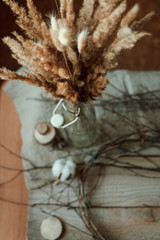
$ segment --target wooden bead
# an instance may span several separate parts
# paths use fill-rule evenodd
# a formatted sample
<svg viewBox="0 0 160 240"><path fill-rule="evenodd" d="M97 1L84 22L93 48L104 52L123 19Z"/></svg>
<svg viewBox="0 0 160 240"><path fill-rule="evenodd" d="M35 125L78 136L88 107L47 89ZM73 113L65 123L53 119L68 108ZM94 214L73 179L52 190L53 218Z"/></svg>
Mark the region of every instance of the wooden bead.
<svg viewBox="0 0 160 240"><path fill-rule="evenodd" d="M45 123L39 123L36 127L36 128L39 133L43 135L47 133L49 129L48 125Z"/></svg>
<svg viewBox="0 0 160 240"><path fill-rule="evenodd" d="M45 239L50 240L55 240L60 237L60 236L62 233L62 224L58 218L56 217L48 217L44 219L41 224L40 228L41 234Z"/></svg>
<svg viewBox="0 0 160 240"><path fill-rule="evenodd" d="M34 132L34 136L37 142L43 145L47 145L47 144L51 143L54 138L56 134L56 132L53 126L49 123L39 123L36 127Z"/></svg>

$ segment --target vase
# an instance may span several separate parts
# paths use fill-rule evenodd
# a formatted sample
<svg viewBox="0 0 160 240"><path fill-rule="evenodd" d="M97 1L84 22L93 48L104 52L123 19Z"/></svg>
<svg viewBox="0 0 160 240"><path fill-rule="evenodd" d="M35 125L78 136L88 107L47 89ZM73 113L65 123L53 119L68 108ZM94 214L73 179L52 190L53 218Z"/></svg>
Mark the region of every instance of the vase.
<svg viewBox="0 0 160 240"><path fill-rule="evenodd" d="M79 148L83 148L92 146L96 141L98 137L96 121L96 116L94 107L92 103L85 104L80 102L78 102L73 105L71 105L68 101L64 101L63 106L63 115L66 123L74 123L63 129L67 143L72 146Z"/></svg>

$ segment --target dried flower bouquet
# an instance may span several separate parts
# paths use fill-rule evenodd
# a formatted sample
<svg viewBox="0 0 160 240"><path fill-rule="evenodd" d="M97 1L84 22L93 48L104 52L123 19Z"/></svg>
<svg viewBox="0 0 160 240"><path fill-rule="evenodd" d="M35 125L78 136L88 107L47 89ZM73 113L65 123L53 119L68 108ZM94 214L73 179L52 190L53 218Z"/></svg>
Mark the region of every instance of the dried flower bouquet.
<svg viewBox="0 0 160 240"><path fill-rule="evenodd" d="M25 72L25 75L18 74L5 68L0 68L0 78L8 80L20 80L43 88L53 96L69 100L72 104L78 101L86 103L95 100L96 97L101 97L103 91L108 83L106 76L107 72L115 69L118 65L118 57L122 50L133 48L136 42L141 38L151 34L140 31L145 23L151 18L154 13L152 12L147 15L142 19L138 21L134 21L139 10L139 5L137 4L127 12L126 0L84 0L78 15L75 13L73 0L60 0L60 8L57 16L53 15L50 18L50 25L46 24L34 5L32 0L27 0L28 11L24 8L19 6L14 0L3 0L12 10L17 16L17 23L25 32L26 38L16 32L12 32L15 38L6 37L2 40L9 46L13 53L12 56L22 65L27 67L31 72Z"/></svg>

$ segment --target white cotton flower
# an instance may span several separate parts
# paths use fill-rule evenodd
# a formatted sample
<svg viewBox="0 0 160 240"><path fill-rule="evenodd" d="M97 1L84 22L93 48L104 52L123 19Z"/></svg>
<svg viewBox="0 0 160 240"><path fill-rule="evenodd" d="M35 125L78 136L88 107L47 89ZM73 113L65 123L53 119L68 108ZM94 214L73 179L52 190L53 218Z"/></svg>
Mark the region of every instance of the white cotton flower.
<svg viewBox="0 0 160 240"><path fill-rule="evenodd" d="M119 29L118 33L117 34L118 39L121 39L131 34L132 32L131 28L126 25L126 26L123 27Z"/></svg>
<svg viewBox="0 0 160 240"><path fill-rule="evenodd" d="M87 29L82 30L80 33L79 33L77 42L78 52L80 53L84 50L86 43L88 33Z"/></svg>
<svg viewBox="0 0 160 240"><path fill-rule="evenodd" d="M58 32L58 25L56 17L55 17L52 15L50 19L51 21L51 29L56 32L57 30Z"/></svg>
<svg viewBox="0 0 160 240"><path fill-rule="evenodd" d="M75 176L76 170L76 165L73 161L72 159L68 159L66 162L66 159L59 159L55 161L52 168L52 175L57 178L60 178L60 181L65 181L69 178L73 178Z"/></svg>
<svg viewBox="0 0 160 240"><path fill-rule="evenodd" d="M61 44L65 46L68 45L69 40L68 37L68 31L65 27L61 26L63 27L60 27L58 34L58 38Z"/></svg>

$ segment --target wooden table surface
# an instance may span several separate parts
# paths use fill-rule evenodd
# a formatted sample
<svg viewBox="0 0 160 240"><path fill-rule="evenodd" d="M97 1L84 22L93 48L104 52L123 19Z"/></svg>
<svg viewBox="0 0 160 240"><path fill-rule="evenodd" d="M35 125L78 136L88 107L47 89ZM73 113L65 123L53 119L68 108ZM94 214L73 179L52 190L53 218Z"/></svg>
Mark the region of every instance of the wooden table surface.
<svg viewBox="0 0 160 240"><path fill-rule="evenodd" d="M22 162L20 158L14 156L3 148L4 145L7 148L18 155L20 155L21 143L20 130L21 126L19 120L18 115L12 102L2 89L2 85L0 85L0 240L24 240L26 234L27 212L27 206L20 205L16 203L28 203L28 192L25 186L24 177L23 173L16 177L17 172L12 169L18 168L22 169Z"/></svg>

